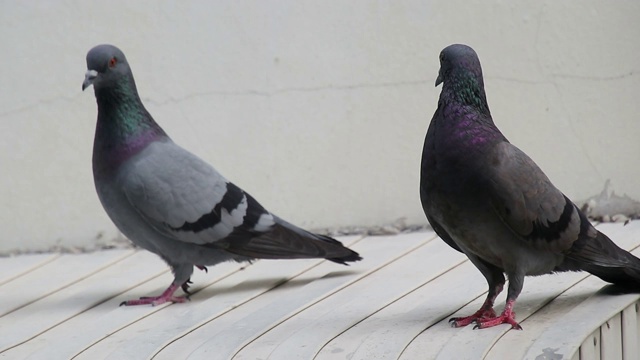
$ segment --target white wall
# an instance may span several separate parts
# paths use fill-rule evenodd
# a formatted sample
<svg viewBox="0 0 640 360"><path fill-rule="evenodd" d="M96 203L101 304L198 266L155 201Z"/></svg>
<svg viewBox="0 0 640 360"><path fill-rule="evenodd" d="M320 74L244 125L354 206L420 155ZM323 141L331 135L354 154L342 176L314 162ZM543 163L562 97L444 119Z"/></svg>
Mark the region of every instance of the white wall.
<svg viewBox="0 0 640 360"><path fill-rule="evenodd" d="M122 48L131 63L144 104L175 140L212 163L227 177L256 196L267 208L299 225L311 228L332 226L384 224L405 216L409 223L425 223L418 199L418 172L423 138L441 90L433 86L438 70L438 53L445 46L458 41L475 47L484 67L488 97L494 119L509 139L531 155L563 191L576 200L598 193L608 177L617 191L640 199L640 129L639 112L640 4L637 0L609 2L593 1L543 1L515 3L504 1L364 1L360 0L310 1L291 0L219 1L42 1L0 1L0 39L3 57L0 69L0 216L1 222L0 251L46 249L56 245L85 247L113 238L117 233L104 214L93 189L90 161L96 109L93 91L81 92L86 52L97 43L112 43Z"/></svg>

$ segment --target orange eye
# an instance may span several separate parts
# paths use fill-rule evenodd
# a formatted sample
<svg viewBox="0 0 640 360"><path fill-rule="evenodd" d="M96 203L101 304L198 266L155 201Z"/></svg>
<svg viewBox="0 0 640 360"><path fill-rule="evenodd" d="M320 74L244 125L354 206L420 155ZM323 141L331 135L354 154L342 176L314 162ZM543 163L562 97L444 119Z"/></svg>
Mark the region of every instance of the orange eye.
<svg viewBox="0 0 640 360"><path fill-rule="evenodd" d="M110 59L108 63L109 68L113 68L117 63L117 59L114 57Z"/></svg>

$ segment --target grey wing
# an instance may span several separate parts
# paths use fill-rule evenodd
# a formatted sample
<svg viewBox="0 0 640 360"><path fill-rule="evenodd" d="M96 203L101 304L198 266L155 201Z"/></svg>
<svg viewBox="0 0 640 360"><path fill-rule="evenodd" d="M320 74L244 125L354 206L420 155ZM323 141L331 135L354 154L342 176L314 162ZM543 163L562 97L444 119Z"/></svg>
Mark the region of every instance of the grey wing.
<svg viewBox="0 0 640 360"><path fill-rule="evenodd" d="M581 219L577 207L560 191L555 187L539 167L522 151L508 142L504 142L497 145L489 155L489 160L482 171L482 175L492 206L504 224L522 239L530 242L535 246L555 251L567 251L578 238L581 228Z"/></svg>
<svg viewBox="0 0 640 360"><path fill-rule="evenodd" d="M179 241L210 247L218 247L239 255L260 258L300 258L321 257L340 263L360 260L359 255L332 238L311 233L290 224L270 213L247 193L223 177L209 165L202 160L171 142L158 142L151 145L128 163L121 173L119 182L129 202L148 224L164 235Z"/></svg>
<svg viewBox="0 0 640 360"><path fill-rule="evenodd" d="M215 243L227 237L238 227L248 227L253 231L267 231L275 222L273 216L254 201L249 207L248 194L227 180L207 163L172 142L155 142L149 146L122 169L119 182L129 202L150 225L163 234L180 241L202 245Z"/></svg>

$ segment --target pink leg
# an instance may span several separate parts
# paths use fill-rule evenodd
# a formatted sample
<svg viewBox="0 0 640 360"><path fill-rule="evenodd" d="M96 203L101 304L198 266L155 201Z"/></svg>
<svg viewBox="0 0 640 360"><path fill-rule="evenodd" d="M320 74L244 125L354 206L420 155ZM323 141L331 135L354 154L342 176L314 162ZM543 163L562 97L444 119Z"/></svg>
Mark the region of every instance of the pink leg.
<svg viewBox="0 0 640 360"><path fill-rule="evenodd" d="M479 310L473 314L469 316L463 317L456 317L449 319L449 323L454 327L463 327L468 325L473 322L475 322L480 319L495 318L496 314L493 308L494 303L496 298L503 289L503 285L501 284L495 287L493 293L490 292L487 297L487 298Z"/></svg>
<svg viewBox="0 0 640 360"><path fill-rule="evenodd" d="M152 297L141 297L140 299L134 300L125 301L120 304L120 306L144 305L149 304L154 306L162 304L166 302L182 303L188 300L186 296L177 297L173 295L179 286L172 283L160 296Z"/></svg>
<svg viewBox="0 0 640 360"><path fill-rule="evenodd" d="M463 327L468 325L480 319L491 318L497 317L493 307L494 299L487 298L482 306L478 311L473 314L469 316L463 317L454 317L449 320L450 324L454 327Z"/></svg>
<svg viewBox="0 0 640 360"><path fill-rule="evenodd" d="M476 324L473 329L482 329L491 327L502 324L510 324L513 329L522 330L522 328L515 320L515 314L513 311L513 307L515 303L515 300L507 300L505 308L503 312L500 316L494 316L489 318L485 318L477 319Z"/></svg>

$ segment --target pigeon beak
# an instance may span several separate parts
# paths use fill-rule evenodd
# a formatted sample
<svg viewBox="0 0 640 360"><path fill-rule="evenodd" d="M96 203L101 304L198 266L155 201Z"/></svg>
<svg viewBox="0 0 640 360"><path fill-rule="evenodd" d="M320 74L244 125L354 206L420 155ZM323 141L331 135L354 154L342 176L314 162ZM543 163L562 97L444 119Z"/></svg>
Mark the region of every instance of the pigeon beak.
<svg viewBox="0 0 640 360"><path fill-rule="evenodd" d="M437 78L435 84L436 87L442 83L443 81L442 75L439 73Z"/></svg>
<svg viewBox="0 0 640 360"><path fill-rule="evenodd" d="M83 91L88 87L93 84L93 82L97 76L98 74L98 72L94 70L88 70L85 75L85 80L83 81L82 88Z"/></svg>

